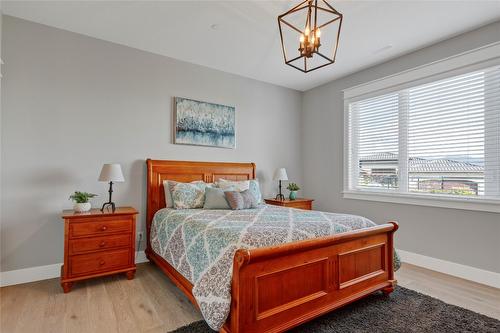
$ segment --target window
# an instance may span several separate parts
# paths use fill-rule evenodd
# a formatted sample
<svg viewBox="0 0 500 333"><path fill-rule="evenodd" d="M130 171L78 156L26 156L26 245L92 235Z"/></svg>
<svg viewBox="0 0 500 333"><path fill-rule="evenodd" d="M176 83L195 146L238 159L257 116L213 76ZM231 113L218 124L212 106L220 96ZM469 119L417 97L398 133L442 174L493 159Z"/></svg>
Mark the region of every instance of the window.
<svg viewBox="0 0 500 333"><path fill-rule="evenodd" d="M379 193L446 198L500 200L500 65L426 83L377 96L346 102L347 159L346 190L368 194Z"/></svg>

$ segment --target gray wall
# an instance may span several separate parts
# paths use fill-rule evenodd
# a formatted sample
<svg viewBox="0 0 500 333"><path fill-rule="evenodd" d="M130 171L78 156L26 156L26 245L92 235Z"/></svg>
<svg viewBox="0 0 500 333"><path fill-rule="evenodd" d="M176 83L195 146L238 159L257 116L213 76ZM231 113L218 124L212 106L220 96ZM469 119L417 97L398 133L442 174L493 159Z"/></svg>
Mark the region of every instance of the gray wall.
<svg viewBox="0 0 500 333"><path fill-rule="evenodd" d="M2 124L2 99L1 86L2 78L0 78L0 233L1 231L1 227L2 223L1 219L2 209L1 191L2 185L2 180L1 176L2 168L1 154L2 148L2 130L1 132ZM2 39L2 25L3 17L2 10L1 5L2 7L2 3L0 0L0 59L2 55L1 49ZM0 73L4 72L3 71L3 67L0 63Z"/></svg>
<svg viewBox="0 0 500 333"><path fill-rule="evenodd" d="M134 205L140 212L138 230L144 229L146 203L145 182L145 159L149 157L158 159L255 162L266 196L276 191L272 173L276 167L285 166L292 180L302 183L300 140L301 93L295 91L91 38L10 17L4 16L2 57L5 61L2 89L2 171L1 204L1 271L58 263L62 261L63 247L63 225L60 215L62 208L72 208L67 196L75 190L91 191L100 195L94 203L99 206L106 198L107 184L96 182L102 163L115 162L122 164L126 182L116 184L114 198L118 205ZM180 96L237 106L237 148L233 150L172 144L172 96Z"/></svg>
<svg viewBox="0 0 500 333"><path fill-rule="evenodd" d="M133 205L141 211L138 229L144 230L145 194L145 158L226 161L251 161L256 162L265 195L271 195L277 190L270 180L274 167L285 166L293 180L303 184L305 194L316 199L315 206L322 210L353 213L366 216L379 223L394 219L402 224L397 236L397 246L405 250L493 271L500 272L500 218L498 214L342 199L343 135L343 89L500 40L500 22L319 87L303 94L287 89L198 66L10 17L3 16L2 57L5 61L1 91L1 201L1 271L58 263L62 261L63 227L59 216L61 209L72 207L67 197L75 189L95 192L101 196L93 202L98 205L105 200L107 185L96 181L102 162L117 162L122 164L127 182L116 185L115 201L122 205ZM173 145L171 138L172 96L181 96L233 105L237 108L237 148L233 150Z"/></svg>
<svg viewBox="0 0 500 333"><path fill-rule="evenodd" d="M343 89L373 80L453 55L500 40L500 21L482 28L401 57L394 60L359 72L308 91L303 95L302 132L302 149L305 195L315 197L315 206L321 210L352 213L365 216L379 223L391 220L398 220L401 226L397 233L396 246L401 249L437 258L496 272L500 272L500 214L418 206L343 199L341 193L343 186Z"/></svg>

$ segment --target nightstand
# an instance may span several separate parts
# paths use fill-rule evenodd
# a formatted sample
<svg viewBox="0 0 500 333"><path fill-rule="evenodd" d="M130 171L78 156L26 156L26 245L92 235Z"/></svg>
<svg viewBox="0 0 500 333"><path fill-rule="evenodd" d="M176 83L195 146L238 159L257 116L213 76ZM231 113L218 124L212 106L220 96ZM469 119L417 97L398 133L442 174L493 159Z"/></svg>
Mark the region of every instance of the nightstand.
<svg viewBox="0 0 500 333"><path fill-rule="evenodd" d="M274 205L278 206L289 207L307 210L312 210L312 205L313 199L302 198L298 198L295 200L291 200L287 199L285 200L269 199L265 199L266 204Z"/></svg>
<svg viewBox="0 0 500 333"><path fill-rule="evenodd" d="M62 216L65 226L64 263L61 269L61 285L65 293L69 292L74 282L91 278L125 272L128 279L133 279L136 270L135 259L135 238L136 230L135 223L137 211L131 207L118 207L115 212L107 211L102 212L98 209L93 209L89 212L77 213L72 210L64 210Z"/></svg>

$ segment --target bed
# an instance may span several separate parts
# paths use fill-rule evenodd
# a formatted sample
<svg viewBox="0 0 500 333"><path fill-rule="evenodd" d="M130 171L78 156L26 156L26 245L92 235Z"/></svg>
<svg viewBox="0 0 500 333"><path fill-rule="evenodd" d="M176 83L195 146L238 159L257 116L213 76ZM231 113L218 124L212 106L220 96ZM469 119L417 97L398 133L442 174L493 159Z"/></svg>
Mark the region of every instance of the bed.
<svg viewBox="0 0 500 333"><path fill-rule="evenodd" d="M281 332L303 323L313 318L379 290L387 294L393 291L395 285L393 261L393 233L399 228L396 222L373 226L368 225L365 218L343 215L345 219L356 219L345 225L348 231L336 230L335 234L325 236L318 231L318 237L303 239L299 237L283 244L266 246L265 237L260 237L263 243L243 248L234 248L224 263L232 276L225 274L229 280L216 284L214 288L230 293L229 298L221 298L219 306L215 308L213 327L216 319L225 319L219 326L221 332ZM175 254L168 256L158 240L158 231L164 221L177 221L180 225L187 217L193 227L198 223L202 229L204 221L224 226L225 221L242 221L242 226L249 217L245 215L257 214L249 220L268 222L292 217L301 231L313 233L306 221L317 219L327 227L330 220L335 220L338 227L339 216L330 213L310 212L288 208L265 206L256 210L240 211L177 211L165 208L163 180L173 180L187 182L200 180L209 183L216 181L221 178L233 180L247 180L255 178L255 163L190 162L176 161L147 160L147 244L146 255L149 260L159 266L163 271L207 317L206 301L200 296L200 287L193 282L203 280L202 273L184 268L180 255ZM350 228L354 224L359 224L359 229ZM223 317L226 306L229 316ZM217 299L218 295L211 295L211 299ZM213 235L215 241L219 236Z"/></svg>

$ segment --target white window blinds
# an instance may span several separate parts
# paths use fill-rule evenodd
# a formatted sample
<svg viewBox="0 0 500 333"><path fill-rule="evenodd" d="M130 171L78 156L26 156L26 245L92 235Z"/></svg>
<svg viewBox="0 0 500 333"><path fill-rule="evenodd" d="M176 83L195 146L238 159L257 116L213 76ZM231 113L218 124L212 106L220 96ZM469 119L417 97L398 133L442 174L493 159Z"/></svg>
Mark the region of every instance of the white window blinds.
<svg viewBox="0 0 500 333"><path fill-rule="evenodd" d="M347 111L348 151L347 190L443 195L450 196L500 199L500 66L441 80L383 95L349 103Z"/></svg>
<svg viewBox="0 0 500 333"><path fill-rule="evenodd" d="M355 131L357 134L357 157L353 165L355 169L355 177L354 182L358 188L374 189L379 188L393 190L398 187L398 165L397 161L399 141L398 124L398 93L381 96L352 104L352 113L357 125Z"/></svg>

